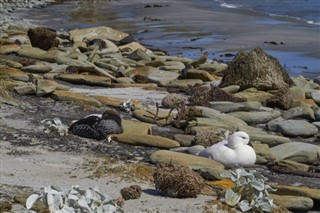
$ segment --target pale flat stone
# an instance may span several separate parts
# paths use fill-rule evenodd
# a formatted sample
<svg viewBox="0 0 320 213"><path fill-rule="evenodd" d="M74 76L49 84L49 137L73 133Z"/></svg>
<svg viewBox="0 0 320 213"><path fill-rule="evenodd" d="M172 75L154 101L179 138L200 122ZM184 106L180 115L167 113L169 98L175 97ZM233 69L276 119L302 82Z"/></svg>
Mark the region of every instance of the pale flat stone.
<svg viewBox="0 0 320 213"><path fill-rule="evenodd" d="M57 79L72 83L83 84L89 85L104 86L110 86L111 84L111 79L107 77L94 75L90 75L74 74L61 74L56 77Z"/></svg>
<svg viewBox="0 0 320 213"><path fill-rule="evenodd" d="M264 111L258 112L253 111L251 112L243 112L245 111L237 112L232 112L228 114L235 117L236 117L242 120L248 124L248 125L252 125L266 123L271 120L272 120L281 116L281 114L280 112L276 110L271 110L273 111L268 111L262 112Z"/></svg>
<svg viewBox="0 0 320 213"><path fill-rule="evenodd" d="M145 134L141 134L135 133L137 134L129 133L131 134L125 133L121 133L123 134L113 135L112 138L113 140L124 143L132 145L144 146L148 146L161 148L168 149L173 148L181 146L180 145L177 141L167 138L159 136L149 135Z"/></svg>
<svg viewBox="0 0 320 213"><path fill-rule="evenodd" d="M278 161L283 160L289 160L302 163L306 163L311 164L315 163L318 159L320 155L320 147L315 145L306 143L298 142L294 142L290 143L286 143L276 146L272 147L271 150L272 154L276 157Z"/></svg>
<svg viewBox="0 0 320 213"><path fill-rule="evenodd" d="M317 134L318 132L318 128L310 123L306 121L302 120L286 120L279 123L278 124L276 129L279 133L280 132L285 135L295 137L299 136L304 137L311 137Z"/></svg>
<svg viewBox="0 0 320 213"><path fill-rule="evenodd" d="M68 91L56 90L51 94L51 98L55 100L62 101L72 101L80 104L93 105L91 106L101 107L101 103L96 99L86 95L80 93Z"/></svg>
<svg viewBox="0 0 320 213"><path fill-rule="evenodd" d="M181 153L165 150L160 150L151 154L150 158L153 163L164 162L170 163L171 162L178 165L187 166L195 170L199 170L202 172L207 172L216 177L219 178L220 174L224 169L224 166L220 163L216 161L210 159L197 156L189 154Z"/></svg>
<svg viewBox="0 0 320 213"><path fill-rule="evenodd" d="M214 102L210 102L210 107L221 112L227 113L231 112L242 111L258 111L260 110L262 105L261 104L260 102L237 102L237 103L225 101L216 101Z"/></svg>
<svg viewBox="0 0 320 213"><path fill-rule="evenodd" d="M286 195L281 195L283 196L271 194L271 198L274 200L274 204L278 205L276 206L281 206L293 211L307 211L311 209L313 207L314 203L312 199L307 197L298 196Z"/></svg>

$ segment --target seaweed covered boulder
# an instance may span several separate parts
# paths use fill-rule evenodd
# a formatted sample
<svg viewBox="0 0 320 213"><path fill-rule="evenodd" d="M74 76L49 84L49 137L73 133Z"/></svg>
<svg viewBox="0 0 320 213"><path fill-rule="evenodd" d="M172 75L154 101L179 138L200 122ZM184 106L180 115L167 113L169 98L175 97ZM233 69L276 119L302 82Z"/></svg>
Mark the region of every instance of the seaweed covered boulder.
<svg viewBox="0 0 320 213"><path fill-rule="evenodd" d="M224 87L232 85L239 85L241 90L249 88L254 87L259 90L269 90L274 89L287 88L295 84L290 78L287 72L281 65L277 59L267 54L260 48L256 48L249 52L239 51L236 56L225 71L220 87Z"/></svg>

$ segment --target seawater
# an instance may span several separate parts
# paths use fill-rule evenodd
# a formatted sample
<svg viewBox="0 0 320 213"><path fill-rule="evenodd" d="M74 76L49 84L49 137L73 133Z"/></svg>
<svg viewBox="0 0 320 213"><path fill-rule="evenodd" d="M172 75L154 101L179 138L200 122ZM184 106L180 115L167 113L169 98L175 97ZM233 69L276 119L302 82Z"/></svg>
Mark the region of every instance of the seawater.
<svg viewBox="0 0 320 213"><path fill-rule="evenodd" d="M262 13L270 16L281 17L298 21L302 21L311 24L320 26L320 0L212 0L217 3L218 3L220 7L230 9L239 9L257 12L258 13Z"/></svg>

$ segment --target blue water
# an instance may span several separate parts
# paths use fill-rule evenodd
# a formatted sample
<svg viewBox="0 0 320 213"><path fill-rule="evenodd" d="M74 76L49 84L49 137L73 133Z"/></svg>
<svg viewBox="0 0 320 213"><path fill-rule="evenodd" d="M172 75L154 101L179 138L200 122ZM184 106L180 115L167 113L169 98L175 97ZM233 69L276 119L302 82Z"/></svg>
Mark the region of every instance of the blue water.
<svg viewBox="0 0 320 213"><path fill-rule="evenodd" d="M266 14L272 16L281 17L294 20L306 22L309 24L320 25L320 0L214 0L214 2L218 3L220 7L231 9L241 9L250 10L259 13Z"/></svg>

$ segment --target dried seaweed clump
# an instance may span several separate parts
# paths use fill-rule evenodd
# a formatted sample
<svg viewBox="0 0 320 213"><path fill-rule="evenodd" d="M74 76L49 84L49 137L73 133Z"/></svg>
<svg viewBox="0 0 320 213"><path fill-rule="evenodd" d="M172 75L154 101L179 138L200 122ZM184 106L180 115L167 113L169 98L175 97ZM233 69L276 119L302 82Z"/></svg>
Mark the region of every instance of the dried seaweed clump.
<svg viewBox="0 0 320 213"><path fill-rule="evenodd" d="M197 145L201 145L205 147L208 147L221 141L225 139L222 133L218 131L210 130L209 130L203 129L205 130L201 130L197 131L197 132L194 139L194 144Z"/></svg>
<svg viewBox="0 0 320 213"><path fill-rule="evenodd" d="M290 88L281 88L283 89L279 89L276 94L272 97L266 100L266 106L274 108L275 107L286 110L290 108L293 98L291 93L289 89Z"/></svg>
<svg viewBox="0 0 320 213"><path fill-rule="evenodd" d="M132 199L137 199L141 197L142 190L140 186L138 185L134 185L121 189L121 191L120 192L123 198L123 199L127 200Z"/></svg>
<svg viewBox="0 0 320 213"><path fill-rule="evenodd" d="M188 118L203 117L202 110L193 106L189 107L187 109L187 116Z"/></svg>
<svg viewBox="0 0 320 213"><path fill-rule="evenodd" d="M157 168L153 175L155 186L156 189L161 191L166 195L170 197L184 198L189 197L196 197L200 193L204 186L204 181L202 177L198 174L187 167L174 165L171 163L158 163Z"/></svg>
<svg viewBox="0 0 320 213"><path fill-rule="evenodd" d="M185 100L185 99L182 95L174 93L173 93L166 95L162 100L162 106L166 108L177 108L184 104Z"/></svg>
<svg viewBox="0 0 320 213"><path fill-rule="evenodd" d="M196 105L201 106L209 106L209 102L216 101L232 101L234 100L231 94L228 93L216 87L211 88L206 86L196 85L194 86L189 86L190 91L191 93L191 97L189 97L189 100L190 104L196 106Z"/></svg>

